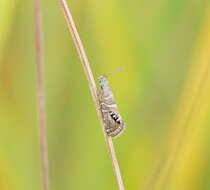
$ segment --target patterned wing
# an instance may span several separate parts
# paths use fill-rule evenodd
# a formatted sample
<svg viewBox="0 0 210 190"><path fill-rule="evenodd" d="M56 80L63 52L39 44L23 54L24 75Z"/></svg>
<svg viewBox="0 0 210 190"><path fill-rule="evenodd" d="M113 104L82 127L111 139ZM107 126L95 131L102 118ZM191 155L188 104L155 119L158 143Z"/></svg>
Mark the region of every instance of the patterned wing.
<svg viewBox="0 0 210 190"><path fill-rule="evenodd" d="M119 113L118 112L117 105L115 101L110 87L106 78L102 76L99 78L100 84L100 88L98 92L98 96L100 104L100 108L105 126L105 130L108 136L114 137L120 134L123 130L125 128L124 123Z"/></svg>
<svg viewBox="0 0 210 190"><path fill-rule="evenodd" d="M116 137L117 136L122 132L124 128L124 124L123 120L122 120L120 115L117 113L112 111L108 111L110 112L106 113L107 117L106 115L107 119L105 121L105 129L108 136Z"/></svg>

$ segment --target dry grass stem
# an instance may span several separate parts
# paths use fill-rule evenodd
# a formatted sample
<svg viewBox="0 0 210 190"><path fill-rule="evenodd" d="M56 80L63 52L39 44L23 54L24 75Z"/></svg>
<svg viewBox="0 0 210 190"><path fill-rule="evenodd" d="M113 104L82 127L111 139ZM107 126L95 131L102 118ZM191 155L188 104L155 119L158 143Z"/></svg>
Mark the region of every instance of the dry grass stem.
<svg viewBox="0 0 210 190"><path fill-rule="evenodd" d="M42 21L40 0L34 0L34 4L35 24L35 36L36 56L36 61L37 89L38 109L39 125L40 145L41 162L42 172L42 176L43 190L49 190L49 186L48 167L48 154L47 147L46 126L46 120L45 105L44 84L44 58L43 49L42 28Z"/></svg>
<svg viewBox="0 0 210 190"><path fill-rule="evenodd" d="M113 143L111 137L107 136L105 131L104 130L104 126L103 119L101 113L99 109L99 103L97 94L97 90L95 81L91 70L90 65L83 46L78 33L73 19L70 11L67 4L66 0L59 0L60 2L61 7L67 23L69 31L72 37L78 53L84 72L86 76L91 93L93 100L95 104L98 116L102 127L105 140L105 141L107 145L110 157L111 158L114 171L116 178L118 184L119 190L124 190L124 186L118 162L116 156L116 155Z"/></svg>

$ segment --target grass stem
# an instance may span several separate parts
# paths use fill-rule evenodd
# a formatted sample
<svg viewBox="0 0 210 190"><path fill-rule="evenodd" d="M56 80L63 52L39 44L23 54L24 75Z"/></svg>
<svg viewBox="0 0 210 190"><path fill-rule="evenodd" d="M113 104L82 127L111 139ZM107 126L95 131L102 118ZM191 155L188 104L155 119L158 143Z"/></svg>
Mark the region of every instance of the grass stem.
<svg viewBox="0 0 210 190"><path fill-rule="evenodd" d="M96 83L95 82L91 68L86 54L82 43L77 30L72 16L69 8L68 7L66 0L59 0L60 2L61 7L67 23L69 31L71 35L78 54L87 79L93 100L95 104L98 116L102 127L105 140L105 141L107 145L109 154L112 161L112 163L114 171L118 185L119 190L124 190L124 186L120 170L115 151L111 136L110 138L106 133L104 130L104 124L103 119L101 113L99 109L99 103L97 93Z"/></svg>
<svg viewBox="0 0 210 190"><path fill-rule="evenodd" d="M41 8L41 4L40 0L34 0L34 8L35 28L35 37L36 61L36 65L37 93L38 109L39 125L40 146L41 161L42 175L43 190L49 190L49 186L48 167L48 156L47 145L46 124L46 120L45 103L44 82L44 55L42 33L42 19Z"/></svg>

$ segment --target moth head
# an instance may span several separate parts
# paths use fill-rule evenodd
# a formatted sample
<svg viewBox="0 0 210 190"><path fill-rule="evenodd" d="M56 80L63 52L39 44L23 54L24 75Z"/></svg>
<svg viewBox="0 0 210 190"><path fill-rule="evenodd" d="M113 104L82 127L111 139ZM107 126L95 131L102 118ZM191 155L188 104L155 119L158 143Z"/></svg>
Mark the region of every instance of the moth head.
<svg viewBox="0 0 210 190"><path fill-rule="evenodd" d="M105 76L101 76L97 79L99 80L100 87L103 88L108 85L108 81L106 77Z"/></svg>

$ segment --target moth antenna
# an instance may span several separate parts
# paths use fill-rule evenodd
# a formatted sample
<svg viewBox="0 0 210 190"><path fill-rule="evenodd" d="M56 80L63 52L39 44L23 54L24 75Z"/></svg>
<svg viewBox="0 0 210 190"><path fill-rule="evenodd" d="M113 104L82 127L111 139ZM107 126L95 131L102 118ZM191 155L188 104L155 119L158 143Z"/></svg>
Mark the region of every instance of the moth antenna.
<svg viewBox="0 0 210 190"><path fill-rule="evenodd" d="M104 76L108 77L112 76L112 75L117 73L125 69L125 66L121 66L119 67L106 75Z"/></svg>

